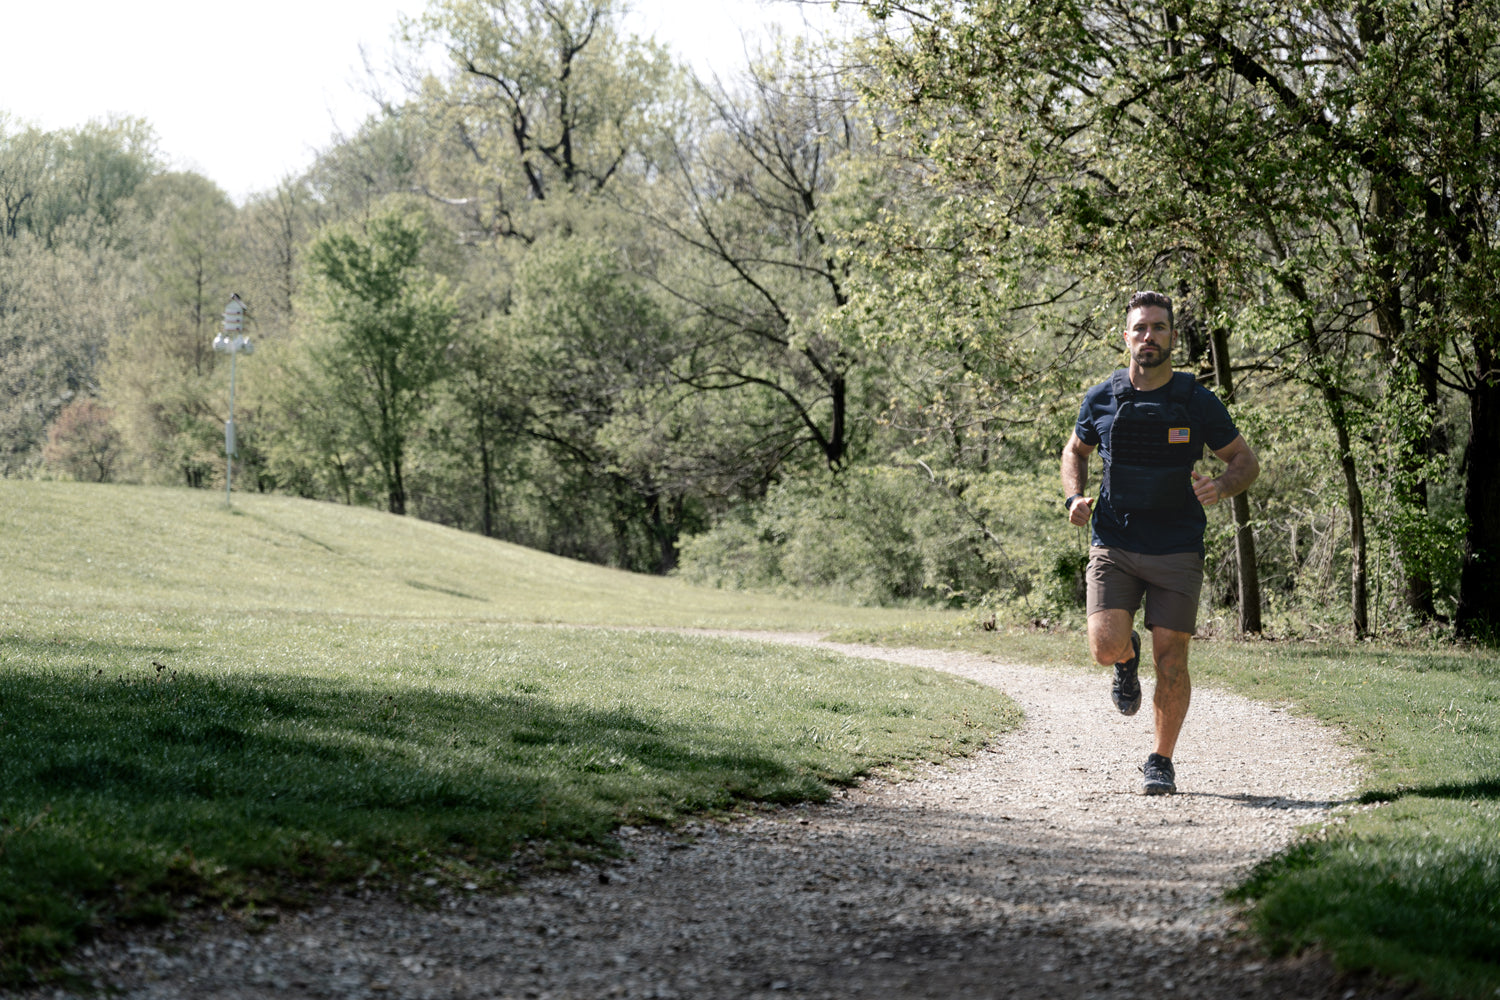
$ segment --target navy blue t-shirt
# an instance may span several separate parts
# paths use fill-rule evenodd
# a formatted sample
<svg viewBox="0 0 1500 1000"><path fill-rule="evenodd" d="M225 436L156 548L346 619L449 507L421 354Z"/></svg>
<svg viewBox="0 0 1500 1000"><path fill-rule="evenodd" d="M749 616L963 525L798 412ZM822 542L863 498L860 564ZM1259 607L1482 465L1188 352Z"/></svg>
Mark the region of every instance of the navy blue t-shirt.
<svg viewBox="0 0 1500 1000"><path fill-rule="evenodd" d="M1196 500L1169 514L1135 511L1129 513L1115 509L1106 490L1102 488L1093 509L1092 544L1146 554L1203 553L1203 538L1206 525L1206 512ZM1187 405L1193 441L1200 442L1214 452L1232 443L1240 435L1223 403L1207 388L1195 384ZM1108 446L1109 432L1117 407L1109 380L1090 389L1082 403L1074 432L1082 443L1098 448L1106 468L1112 459ZM1136 401L1167 400L1170 384L1159 389L1135 393Z"/></svg>

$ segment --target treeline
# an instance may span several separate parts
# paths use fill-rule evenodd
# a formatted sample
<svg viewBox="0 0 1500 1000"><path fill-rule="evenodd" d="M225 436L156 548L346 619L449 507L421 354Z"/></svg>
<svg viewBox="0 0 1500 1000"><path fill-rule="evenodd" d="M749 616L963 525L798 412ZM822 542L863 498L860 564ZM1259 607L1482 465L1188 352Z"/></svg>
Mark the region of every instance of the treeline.
<svg viewBox="0 0 1500 1000"><path fill-rule="evenodd" d="M238 364L236 487L378 506L578 558L729 586L817 588L865 602L942 601L1047 619L1076 614L1085 540L1060 515L1056 464L1084 389L1123 361L1118 331L1128 291L1153 286L1176 296L1183 338L1177 360L1228 399L1266 471L1253 491L1211 522L1209 590L1223 629L1292 633L1439 628L1493 638L1500 594L1488 581L1500 550L1492 453L1500 433L1495 281L1497 0L1453 6L1360 0L1345 7L1097 0L1062 8L1007 0L846 4L857 30L837 45L782 38L726 82L695 80L670 51L622 33L613 0L435 0L404 37L449 54L445 72L424 76L297 176L237 207L203 177L164 170L145 122L115 120L49 133L0 117L0 466L5 474L223 487L228 359L210 348L231 292L247 302L256 354Z"/></svg>

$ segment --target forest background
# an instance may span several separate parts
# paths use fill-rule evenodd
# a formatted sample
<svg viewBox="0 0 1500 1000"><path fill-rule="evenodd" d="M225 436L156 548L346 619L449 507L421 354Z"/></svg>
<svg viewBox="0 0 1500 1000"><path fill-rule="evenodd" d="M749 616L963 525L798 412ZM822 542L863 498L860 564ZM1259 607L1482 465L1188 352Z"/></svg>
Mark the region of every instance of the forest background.
<svg viewBox="0 0 1500 1000"><path fill-rule="evenodd" d="M1262 461L1261 481L1210 519L1206 629L1284 636L1381 633L1496 638L1500 590L1488 582L1500 545L1495 449L1500 440L1500 298L1496 294L1500 1L1320 4L1109 0L844 3L859 28L838 41L783 37L729 80L697 80L671 50L626 34L612 0L437 0L402 27L409 49L447 52L444 71L410 70L406 90L296 176L238 206L205 177L164 167L147 121L118 118L50 132L0 115L0 469L4 475L224 488L229 356L211 347L231 293L246 303L255 355L237 359L235 487L379 507L584 560L731 587L797 590L864 603L935 602L1045 625L1078 620L1087 539L1063 518L1057 464L1083 392L1122 362L1122 303L1138 287L1173 294L1181 338L1175 362L1221 394Z"/></svg>

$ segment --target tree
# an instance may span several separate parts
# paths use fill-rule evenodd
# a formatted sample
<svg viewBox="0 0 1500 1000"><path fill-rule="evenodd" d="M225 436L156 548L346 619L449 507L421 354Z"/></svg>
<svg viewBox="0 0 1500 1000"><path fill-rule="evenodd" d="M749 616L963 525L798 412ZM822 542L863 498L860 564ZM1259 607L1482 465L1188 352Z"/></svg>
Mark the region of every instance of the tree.
<svg viewBox="0 0 1500 1000"><path fill-rule="evenodd" d="M137 280L132 263L110 248L65 246L50 249L38 238L24 231L14 240L0 240L0 475L12 476L31 472L40 458L49 425L73 400L97 396L101 390L101 372L107 344L132 321L131 295Z"/></svg>
<svg viewBox="0 0 1500 1000"><path fill-rule="evenodd" d="M677 378L690 389L707 393L740 392L764 395L777 424L762 431L763 448L784 458L810 444L828 469L837 470L847 464L858 429L852 425L858 356L831 327L829 319L850 301L850 260L841 241L837 187L848 162L867 148L867 134L855 109L855 96L834 71L816 64L818 54L800 42L763 58L743 77L744 92L731 92L721 84L701 89L713 112L701 131L676 145L673 167L654 188L648 216L668 238L657 279L685 312L687 346L672 365Z"/></svg>
<svg viewBox="0 0 1500 1000"><path fill-rule="evenodd" d="M1177 294L1187 363L1233 402L1230 311L1224 287L1232 284L1239 255L1225 252L1240 231L1202 205L1203 175L1220 161L1184 152L1183 121L1205 128L1221 108L1199 93L1172 104L1138 92L1170 58L1171 44L1160 45L1123 5L1101 4L1052 16L1004 3L931 11L911 45L888 43L882 55L892 74L875 87L892 108L890 128L949 199L939 214L910 226L903 247L885 243L887 258L916 257L916 270L937 262L934 273L940 309L972 297L995 301L968 307L969 316L995 317L993 327L955 314L961 356L990 353L1004 363L962 361L965 371L1000 368L1009 385L1041 384L1095 338L1118 353L1118 304L1123 288L1154 286ZM1259 588L1248 499L1234 503L1239 604L1242 629L1260 630ZM1060 349L1036 336L1049 328L1067 337ZM1010 404L988 387L975 395ZM1112 100L1124 100L1126 112L1110 115Z"/></svg>
<svg viewBox="0 0 1500 1000"><path fill-rule="evenodd" d="M114 409L129 456L143 475L161 482L177 482L192 487L209 486L221 465L227 382L216 376L219 361L211 346L225 304L233 293L230 273L236 256L226 240L236 217L235 207L216 185L195 173L162 174L141 187L137 199L148 220L142 264L143 286L135 298L136 317L112 339L103 380L105 395Z"/></svg>
<svg viewBox="0 0 1500 1000"><path fill-rule="evenodd" d="M39 460L48 426L70 401L98 394L106 344L132 322L144 223L136 197L143 182L159 169L152 154L150 130L140 121L93 123L80 129L46 132L33 127L17 127L0 114L0 475L14 475L32 469Z"/></svg>
<svg viewBox="0 0 1500 1000"><path fill-rule="evenodd" d="M411 434L421 417L427 392L446 373L448 337L457 310L444 278L433 274L422 259L430 222L394 206L379 213L362 226L338 225L320 235L308 249L307 258L312 281L312 311L318 335L308 352L329 406L341 414L354 431L354 438L380 471L389 512L404 515L407 507L405 468Z"/></svg>
<svg viewBox="0 0 1500 1000"><path fill-rule="evenodd" d="M14 239L27 228L46 189L50 175L57 167L58 138L33 126L11 129L9 116L0 112L0 238Z"/></svg>
<svg viewBox="0 0 1500 1000"><path fill-rule="evenodd" d="M1290 301L1310 320L1293 334L1329 333L1377 339L1408 366L1440 366L1440 384L1471 399L1470 448L1488 449L1496 393L1491 254L1485 192L1493 191L1494 15L1493 3L1323 6L1182 1L1163 7L1104 0L1061 10L987 0L961 6L917 4L912 36L888 41L881 56L895 82L888 93L908 98L902 132L915 136L945 185L999 192L1008 212L990 213L1005 244L1019 231L1069 283L1104 267L1113 284L1152 274L1180 277L1201 291L1217 280L1223 316L1269 296ZM1493 515L1493 472L1468 463L1469 561L1458 603L1463 627L1494 617L1496 596L1475 571L1500 548ZM1261 363L1298 362L1310 381L1330 373L1316 364L1329 342L1294 339ZM1350 387L1334 384L1330 404ZM934 129L934 115L956 128Z"/></svg>
<svg viewBox="0 0 1500 1000"><path fill-rule="evenodd" d="M76 245L123 245L133 232L126 224L132 213L132 201L143 184L161 171L154 131L142 118L111 118L54 134L53 158L45 190L23 214L27 227L51 246L65 241Z"/></svg>
<svg viewBox="0 0 1500 1000"><path fill-rule="evenodd" d="M301 223L314 231L338 221L366 220L382 210L383 203L393 194L406 194L422 189L418 166L426 155L429 136L418 112L384 107L379 115L371 115L352 135L344 137L318 156L312 168L300 177L279 186L275 201L305 217Z"/></svg>
<svg viewBox="0 0 1500 1000"><path fill-rule="evenodd" d="M279 335L292 328L304 270L301 254L317 227L317 207L314 196L307 183L288 177L270 191L251 199L238 216L239 225L229 238L241 253L242 297L256 303L256 322L261 335Z"/></svg>
<svg viewBox="0 0 1500 1000"><path fill-rule="evenodd" d="M46 463L78 481L95 482L110 482L121 452L120 435L112 423L112 411L92 398L76 399L64 409L49 429L47 443L42 453Z"/></svg>
<svg viewBox="0 0 1500 1000"><path fill-rule="evenodd" d="M436 418L420 435L419 509L426 515L572 555L641 567L658 564L658 545L641 543L647 507L608 461L609 450L591 438L622 397L609 394L639 375L614 366L635 362L616 351L621 282L593 263L634 242L634 224L610 203L615 187L645 182L664 131L674 124L679 72L661 48L619 34L615 3L566 0L512 2L438 1L406 26L413 41L435 43L450 54L449 71L414 86L406 103L362 130L357 147L325 157L328 166L423 196L464 244L465 313L474 319L454 336L448 376L433 395ZM531 361L561 351L569 357L591 355L605 406L580 421L564 420L555 404L578 390L583 379L531 367ZM597 281L602 296L557 304L569 324L559 333L511 316L527 287L554 284L563 296ZM529 264L532 253L580 273L552 273Z"/></svg>
<svg viewBox="0 0 1500 1000"><path fill-rule="evenodd" d="M681 532L687 489L670 471L670 461L643 444L672 423L672 409L660 406L671 342L665 317L604 243L575 237L538 241L518 269L514 303L505 320L512 385L505 395L520 404L516 427L544 447L560 479L550 498L558 506L548 520L563 528L549 548L633 568L665 571L675 565L677 536ZM578 516L580 510L599 511L609 543L572 534L589 523Z"/></svg>
<svg viewBox="0 0 1500 1000"><path fill-rule="evenodd" d="M449 53L454 75L441 85L432 82L403 113L426 122L440 156L427 161L419 190L459 214L470 240L517 239L527 244L549 229L571 230L578 205L602 194L624 175L637 174L659 157L654 149L679 117L670 107L680 90L677 68L661 47L619 35L616 4L611 0L435 0L418 22L407 25L412 37L439 44Z"/></svg>
<svg viewBox="0 0 1500 1000"><path fill-rule="evenodd" d="M1231 498L1232 514L1235 525L1234 539L1237 588L1238 626L1240 633L1259 634L1263 631L1261 590L1254 532L1251 527L1251 516L1248 496L1242 492ZM1235 404L1235 385L1229 346L1229 332L1223 324L1214 324L1209 332L1214 376L1222 400L1228 405ZM1211 317L1218 313L1214 299L1217 286L1210 280L1205 297L1205 312Z"/></svg>

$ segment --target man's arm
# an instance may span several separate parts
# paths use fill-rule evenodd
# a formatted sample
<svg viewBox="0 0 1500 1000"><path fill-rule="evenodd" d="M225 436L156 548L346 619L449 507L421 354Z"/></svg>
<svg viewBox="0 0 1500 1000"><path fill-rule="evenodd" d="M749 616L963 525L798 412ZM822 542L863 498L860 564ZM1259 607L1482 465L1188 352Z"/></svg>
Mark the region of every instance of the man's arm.
<svg viewBox="0 0 1500 1000"><path fill-rule="evenodd" d="M1074 432L1062 452L1061 467L1061 478L1064 497L1086 494L1088 479L1088 461L1095 448L1082 442ZM1079 526L1087 524L1092 511L1092 499L1085 496L1072 504L1068 512L1069 520Z"/></svg>
<svg viewBox="0 0 1500 1000"><path fill-rule="evenodd" d="M1222 449L1215 450L1214 454L1226 463L1226 467L1218 476L1210 478L1193 471L1194 491L1201 504L1207 506L1240 493L1249 488L1258 477L1260 469L1258 459L1241 434Z"/></svg>

